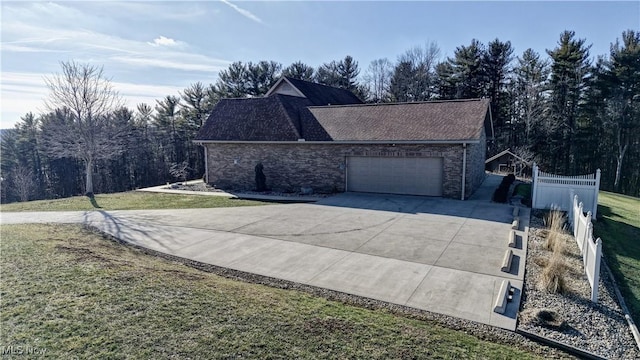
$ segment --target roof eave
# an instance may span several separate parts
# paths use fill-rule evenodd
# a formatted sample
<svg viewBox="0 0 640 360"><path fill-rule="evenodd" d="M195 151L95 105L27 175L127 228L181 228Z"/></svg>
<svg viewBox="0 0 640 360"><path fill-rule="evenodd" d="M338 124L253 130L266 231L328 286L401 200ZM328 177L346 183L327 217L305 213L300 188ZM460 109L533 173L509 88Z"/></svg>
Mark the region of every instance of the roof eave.
<svg viewBox="0 0 640 360"><path fill-rule="evenodd" d="M354 145L363 144L361 145L370 144L476 144L481 143L479 139L440 140L365 140L367 141L359 140L345 140L313 141L307 141L302 139L297 141L252 141L230 140L193 140L194 143L202 145L207 144L234 144L238 143L245 144L317 144L334 145L345 144Z"/></svg>

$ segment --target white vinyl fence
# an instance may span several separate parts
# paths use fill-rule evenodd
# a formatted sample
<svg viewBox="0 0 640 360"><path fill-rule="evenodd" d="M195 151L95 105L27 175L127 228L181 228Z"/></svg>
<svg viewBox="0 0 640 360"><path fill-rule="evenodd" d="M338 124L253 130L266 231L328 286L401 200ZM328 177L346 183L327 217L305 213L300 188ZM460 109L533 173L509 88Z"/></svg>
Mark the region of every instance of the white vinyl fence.
<svg viewBox="0 0 640 360"><path fill-rule="evenodd" d="M602 240L599 238L594 241L592 232L593 226L591 221L592 215L590 211L585 215L583 211L583 203L579 201L578 195L572 195L572 207L568 213L569 220L572 226L573 235L582 254L584 267L591 289L591 301L597 303L598 297L598 289L600 269L600 265L602 253Z"/></svg>
<svg viewBox="0 0 640 360"><path fill-rule="evenodd" d="M582 175L576 176L564 176L546 173L541 171L534 162L533 172L532 209L548 209L557 208L568 212L572 207L570 192L579 196L583 203L585 208L590 211L594 220L597 214L597 210L598 194L600 182L600 170L598 169L595 174Z"/></svg>

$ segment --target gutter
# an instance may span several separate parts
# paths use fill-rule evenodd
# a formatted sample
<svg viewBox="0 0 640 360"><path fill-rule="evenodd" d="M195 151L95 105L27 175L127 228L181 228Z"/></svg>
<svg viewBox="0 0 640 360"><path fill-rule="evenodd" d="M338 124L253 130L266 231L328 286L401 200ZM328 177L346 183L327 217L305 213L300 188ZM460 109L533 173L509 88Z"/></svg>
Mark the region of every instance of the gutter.
<svg viewBox="0 0 640 360"><path fill-rule="evenodd" d="M205 175L205 184L208 184L209 182L208 160L208 148L205 146L203 146L204 153L204 157Z"/></svg>

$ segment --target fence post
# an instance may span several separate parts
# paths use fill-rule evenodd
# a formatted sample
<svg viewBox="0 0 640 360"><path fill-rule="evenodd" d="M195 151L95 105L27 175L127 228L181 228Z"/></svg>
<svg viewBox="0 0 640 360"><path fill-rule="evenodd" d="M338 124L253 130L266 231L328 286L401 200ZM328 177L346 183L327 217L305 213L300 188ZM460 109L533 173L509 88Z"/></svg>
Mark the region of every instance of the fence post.
<svg viewBox="0 0 640 360"><path fill-rule="evenodd" d="M536 209L537 207L537 185L538 167L536 163L534 161L532 169L533 173L532 179L533 178L532 182L533 186L532 193L532 209Z"/></svg>
<svg viewBox="0 0 640 360"><path fill-rule="evenodd" d="M596 175L594 193L594 200L592 212L593 216L593 218L597 220L597 213L598 199L600 182L601 174L600 168L596 170Z"/></svg>
<svg viewBox="0 0 640 360"><path fill-rule="evenodd" d="M583 254L586 254L588 251L589 241L593 240L592 239L593 226L591 220L591 213L589 210L585 219L586 227L584 234L584 238L582 242L583 246L582 247ZM585 263L586 265L586 261L585 259Z"/></svg>
<svg viewBox="0 0 640 360"><path fill-rule="evenodd" d="M571 212L572 216L573 236L575 237L577 234L578 226L578 222L580 218L580 214L578 213L577 215L578 205L578 196L574 194L573 199Z"/></svg>
<svg viewBox="0 0 640 360"><path fill-rule="evenodd" d="M602 252L602 243L601 238L597 238L595 245L595 257L594 261L595 263L593 279L593 283L591 295L591 301L597 304L598 300L599 270L600 268Z"/></svg>

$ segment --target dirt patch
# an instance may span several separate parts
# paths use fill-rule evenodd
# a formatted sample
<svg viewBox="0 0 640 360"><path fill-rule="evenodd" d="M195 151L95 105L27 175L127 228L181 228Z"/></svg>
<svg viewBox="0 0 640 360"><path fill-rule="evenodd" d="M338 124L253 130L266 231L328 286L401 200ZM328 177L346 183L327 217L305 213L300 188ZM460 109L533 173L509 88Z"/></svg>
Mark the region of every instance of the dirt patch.
<svg viewBox="0 0 640 360"><path fill-rule="evenodd" d="M61 244L55 246L55 251L63 252L71 255L75 258L69 261L74 264L78 264L90 262L96 263L103 267L109 268L113 268L125 265L123 261L108 258L87 248L70 246Z"/></svg>

